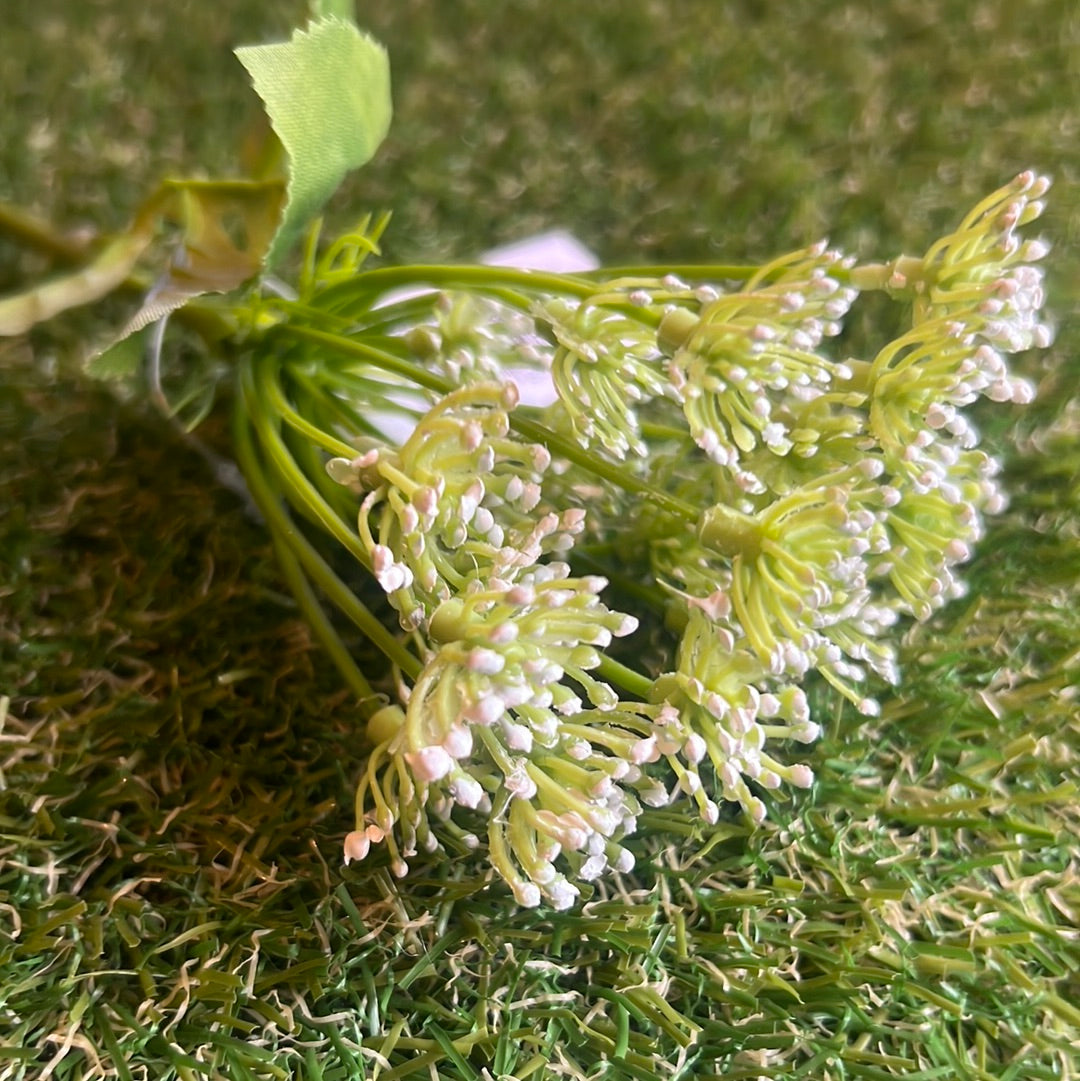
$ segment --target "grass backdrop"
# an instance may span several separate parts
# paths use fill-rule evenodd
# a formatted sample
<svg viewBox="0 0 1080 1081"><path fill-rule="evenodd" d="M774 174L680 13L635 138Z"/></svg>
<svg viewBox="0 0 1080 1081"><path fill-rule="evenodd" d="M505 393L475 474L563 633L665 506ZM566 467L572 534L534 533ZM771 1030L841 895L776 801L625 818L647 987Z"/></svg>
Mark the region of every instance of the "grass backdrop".
<svg viewBox="0 0 1080 1081"><path fill-rule="evenodd" d="M751 835L733 820L693 833L668 813L643 819L635 876L576 913L517 912L464 861L419 866L401 883L375 865L339 866L361 748L350 700L285 595L265 532L142 402L124 402L79 377L79 359L117 312L106 303L0 349L0 1078L536 1078L1070 1078L1080 1073L1080 705L1080 424L1074 315L1080 290L1080 18L1065 0L759 4L709 0L560 3L408 0L359 11L359 20L390 49L397 111L389 142L334 202L338 223L367 208L395 211L385 250L392 261L456 259L553 224L569 226L609 262L760 260L822 236L867 258L920 249L983 194L1028 165L1055 177L1048 216L1050 306L1062 323L1056 346L1027 372L1041 384L1037 405L986 425L986 443L1004 458L1013 499L968 567L971 593L905 639L903 685L872 723L818 693L826 733L811 759L819 780ZM301 14L299 2L143 5L127 0L8 0L0 68L0 194L71 228L119 228L161 174L234 170L238 134L258 111L230 47L282 37ZM0 240L0 289L42 273L45 263ZM203 434L225 447L216 413ZM858 350L857 311L847 341Z"/></svg>

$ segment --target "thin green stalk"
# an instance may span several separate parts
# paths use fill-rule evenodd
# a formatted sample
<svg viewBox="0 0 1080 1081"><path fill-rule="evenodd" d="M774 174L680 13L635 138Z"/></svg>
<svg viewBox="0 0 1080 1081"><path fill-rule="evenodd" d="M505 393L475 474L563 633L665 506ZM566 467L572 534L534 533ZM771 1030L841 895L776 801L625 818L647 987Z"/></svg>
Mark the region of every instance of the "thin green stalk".
<svg viewBox="0 0 1080 1081"><path fill-rule="evenodd" d="M259 441L268 455L293 504L310 515L313 521L323 527L349 551L363 566L370 569L370 557L358 538L327 503L296 464L284 441L272 422L273 411L268 406L266 384L276 378L276 368L271 371L265 358L262 372L257 377L250 357L240 360L240 382Z"/></svg>
<svg viewBox="0 0 1080 1081"><path fill-rule="evenodd" d="M90 261L101 250L103 238L98 237L88 242L77 241L53 226L50 222L12 204L0 200L0 236L8 237L18 244L47 256L66 267ZM202 303L196 298L172 313L171 319L184 323L205 337L208 342L217 341L235 329L223 316L223 310L212 303ZM146 273L133 268L116 287L122 293L144 296L153 284L153 278Z"/></svg>
<svg viewBox="0 0 1080 1081"><path fill-rule="evenodd" d="M242 395L238 400L236 411L239 417L234 423L238 457L256 502L271 528L291 549L305 572L325 594L391 662L398 666L409 678L415 679L423 666L383 625L341 580L298 530L281 505L279 493L274 492L258 460L251 438L250 428L255 426L255 418L248 411Z"/></svg>
<svg viewBox="0 0 1080 1081"><path fill-rule="evenodd" d="M374 712L377 696L329 621L310 584L293 549L279 530L273 529L272 533L276 555L286 580L310 627L336 665L347 684L356 694L365 717ZM247 420L239 406L234 413L234 441L239 461L247 479L253 498L267 522L274 521L279 507L258 466Z"/></svg>
<svg viewBox="0 0 1080 1081"><path fill-rule="evenodd" d="M380 369L399 375L417 385L444 395L450 393L454 388L450 381L409 361L374 347L361 340L308 327L291 324L282 324L273 328L268 336L289 338L313 343L330 349L343 355L354 357L365 361Z"/></svg>
<svg viewBox="0 0 1080 1081"><path fill-rule="evenodd" d="M705 281L712 282L728 280L739 281L748 280L760 271L760 266L711 264L691 264L665 265L646 264L610 267L606 266L593 270L581 272L581 276L587 279L612 280L623 278L642 278L657 279L670 275L689 281Z"/></svg>
<svg viewBox="0 0 1080 1081"><path fill-rule="evenodd" d="M607 680L618 685L630 693L643 700L648 700L653 681L647 677L615 660L609 656L601 654L600 664L596 671Z"/></svg>
<svg viewBox="0 0 1080 1081"><path fill-rule="evenodd" d="M587 280L605 281L624 277L658 279L671 274L689 283L701 282L748 281L761 274L761 266L720 264L678 264L666 265L644 264L610 267L606 266L594 270L579 272L580 277ZM881 267L871 267L864 284L862 267L847 268L837 265L828 269L829 276L845 284L853 284L862 291L884 288L884 278L879 274ZM761 281L768 281L786 267L778 266L774 272L761 277Z"/></svg>
<svg viewBox="0 0 1080 1081"><path fill-rule="evenodd" d="M624 555L620 554L616 546L610 542L594 543L586 543L575 545L572 556L575 567L581 565L591 573L604 577L618 591L636 599L662 615L667 608L667 598L657 590L651 589L639 580L623 574L614 569L625 561Z"/></svg>
<svg viewBox="0 0 1080 1081"><path fill-rule="evenodd" d="M55 229L50 222L40 218L19 207L0 201L0 234L7 236L23 246L31 248L65 264L76 264L85 260L91 253L91 245L73 239Z"/></svg>
<svg viewBox="0 0 1080 1081"><path fill-rule="evenodd" d="M305 371L296 366L291 366L288 372L289 378L295 385L296 390L311 407L313 413L324 414L331 425L338 423L359 434L374 437L378 436L378 430L340 398L330 394Z"/></svg>
<svg viewBox="0 0 1080 1081"><path fill-rule="evenodd" d="M321 497L343 522L350 523L357 520L358 506L355 494L344 486L331 479L325 468L325 456L321 449L305 438L287 430L282 432L283 438L296 465L310 480Z"/></svg>
<svg viewBox="0 0 1080 1081"><path fill-rule="evenodd" d="M609 462L584 450L570 438L556 432L529 418L511 413L510 424L521 435L535 442L542 443L553 453L565 458L584 469L626 491L632 492L643 497L659 509L690 522L696 522L699 512L693 505L659 489L635 476L623 463Z"/></svg>
<svg viewBox="0 0 1080 1081"><path fill-rule="evenodd" d="M380 708L384 699L376 693L353 659L349 651L334 629L291 548L275 534L274 539L275 553L290 589L294 595L308 625L336 666L348 686L356 693L362 717L365 721Z"/></svg>
<svg viewBox="0 0 1080 1081"><path fill-rule="evenodd" d="M381 268L361 273L346 282L325 289L319 296L320 303L331 307L339 301L366 294L377 295L396 288L427 285L437 288L466 287L473 291L502 291L508 286L518 286L530 292L588 297L595 292L595 284L585 278L548 272L476 265L413 265Z"/></svg>
<svg viewBox="0 0 1080 1081"><path fill-rule="evenodd" d="M306 436L313 444L322 448L331 454L351 458L355 456L355 448L331 435L296 412L286 399L277 378L264 380L262 386L276 412L289 426L302 435Z"/></svg>

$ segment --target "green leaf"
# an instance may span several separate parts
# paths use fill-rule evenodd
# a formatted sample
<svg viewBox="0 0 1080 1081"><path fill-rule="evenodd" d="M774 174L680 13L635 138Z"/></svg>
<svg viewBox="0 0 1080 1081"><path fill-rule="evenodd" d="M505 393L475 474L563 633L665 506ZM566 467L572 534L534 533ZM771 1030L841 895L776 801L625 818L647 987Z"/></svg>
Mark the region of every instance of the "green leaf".
<svg viewBox="0 0 1080 1081"><path fill-rule="evenodd" d="M316 19L324 17L337 17L350 23L354 18L354 12L355 0L312 0L311 5L312 18Z"/></svg>
<svg viewBox="0 0 1080 1081"><path fill-rule="evenodd" d="M312 22L307 29L295 31L289 43L239 48L235 53L246 69L287 154L290 166L286 206L277 232L263 263L267 269L276 264L318 213L348 172L369 161L388 131L391 113L389 65L385 49L347 20L335 15ZM321 0L321 8L338 12L347 5L338 0Z"/></svg>
<svg viewBox="0 0 1080 1081"><path fill-rule="evenodd" d="M119 339L112 346L93 356L86 362L85 371L90 377L107 381L118 380L122 381L132 378L140 369L145 352L147 331Z"/></svg>

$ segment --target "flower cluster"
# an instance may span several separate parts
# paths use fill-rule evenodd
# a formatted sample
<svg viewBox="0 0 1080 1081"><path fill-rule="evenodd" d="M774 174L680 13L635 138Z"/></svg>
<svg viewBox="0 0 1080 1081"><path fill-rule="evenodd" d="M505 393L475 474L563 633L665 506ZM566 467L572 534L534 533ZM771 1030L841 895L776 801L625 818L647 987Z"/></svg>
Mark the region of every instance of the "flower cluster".
<svg viewBox="0 0 1080 1081"><path fill-rule="evenodd" d="M983 532L982 514L1001 510L1006 499L995 479L997 462L977 448L978 432L962 411L982 396L998 403L1027 404L1034 396L1033 384L1009 371L1006 355L1051 343L1052 330L1041 314L1044 296L1042 271L1035 265L1049 250L1041 239L1024 240L1016 231L1040 218L1049 181L1028 171L978 205L955 232L936 242L921 259L900 258L890 278L890 288L910 290L913 300L913 326L879 352L868 368L869 424L894 488L903 495L887 520L891 547L881 566L899 596L898 610L922 618L964 589L951 568L966 559Z"/></svg>
<svg viewBox="0 0 1080 1081"><path fill-rule="evenodd" d="M766 739L789 739L806 744L816 739L821 729L810 717L805 694L795 683L777 681L776 674L765 668L746 641L736 638L700 608L691 611L679 650L677 670L658 679L653 692L664 704L656 720L653 757L666 756L677 772L680 788L692 796L707 823L718 820L717 799L740 803L753 822L761 823L766 813L765 803L748 787L747 778L770 790L785 782L804 789L813 782L813 773L806 764L783 765L764 750ZM700 765L711 761L716 779L715 791L700 775Z"/></svg>
<svg viewBox="0 0 1080 1081"><path fill-rule="evenodd" d="M554 298L536 307L537 322L549 329L556 342L551 374L561 410L577 438L586 446L596 442L615 457L622 458L629 454L644 458L648 449L640 433L636 411L642 404L665 394L668 388L659 363L660 355L654 330L630 314L599 302L605 298L599 297L586 304L570 298ZM629 297L648 303L652 294L631 292Z"/></svg>
<svg viewBox="0 0 1080 1081"><path fill-rule="evenodd" d="M555 562L508 568L506 578L473 579L462 593L440 604L426 628L431 651L402 711L379 716L372 735L378 741L357 799L365 826L349 841L355 856L373 839L388 839L397 872L406 872L404 857L435 844L426 820L429 810L446 820L457 810L489 812L488 839L493 863L523 904L536 905L544 895L559 908L569 904L578 892L553 863L565 851L583 878L596 877L609 866L627 868L630 857L616 842L633 829L639 805L619 781L640 779L639 771L575 733L597 730L581 719L588 711L579 694L602 712L617 709L616 692L590 673L601 663L599 650L636 629L636 619L606 609L597 596L607 583L599 577L573 578L566 563ZM395 825L404 832L400 847L392 838Z"/></svg>
<svg viewBox="0 0 1080 1081"><path fill-rule="evenodd" d="M918 324L944 318L962 320L968 332L992 348L1008 353L1049 346L1053 333L1041 314L1044 298L1042 270L1035 266L1050 249L1042 239L1023 239L1017 231L1041 217L1050 180L1029 170L1018 175L1013 182L985 199L967 215L957 230L936 242L923 257L915 282L914 323ZM989 395L996 401L1012 400L1000 387ZM1008 373L1000 373L1008 385Z"/></svg>
<svg viewBox="0 0 1080 1081"><path fill-rule="evenodd" d="M454 835L461 846L487 845L491 865L523 905L570 906L586 883L633 866L625 840L643 809L685 800L705 823L715 823L726 800L760 823L770 789L812 785L810 765L783 761L777 743L813 743L821 730L810 714L804 683L819 677L867 717L880 712L873 685L898 682L894 627L902 617L924 618L964 589L957 571L983 533L983 516L1004 506L995 463L963 411L980 397L1013 404L1031 400L1032 385L1008 371L1006 354L1049 342L1038 261L1047 247L1017 234L1040 214L1047 181L1025 174L984 202L924 256L862 267L821 243L763 266L730 288L668 274L553 290L550 274L513 318L486 301L437 299L435 320L402 331L407 349L466 384L439 399L400 447L357 440L357 456L330 460L331 475L357 492L359 534L373 573L399 614L416 656L416 671L401 675L398 700L370 718L371 753L357 796L357 830L346 839L346 858L357 860L384 841L395 873L405 873L408 858ZM868 359L831 357L825 349L861 288L912 300L912 326ZM600 599L610 576L658 628L635 671L604 654L638 624ZM522 410L511 376L524 360L549 370L557 402L541 413Z"/></svg>
<svg viewBox="0 0 1080 1081"><path fill-rule="evenodd" d="M513 383L480 383L449 394L433 408L399 449L374 445L352 460L334 458L327 464L332 477L345 483L355 482L366 493L359 512L359 532L370 554L373 574L390 597L406 629L418 628L436 607L467 586L477 565L489 565L501 573L534 562L541 554L566 550L582 526L584 515L577 509L535 516L541 497L540 481L552 458L543 445L523 443L509 436L508 412L518 401Z"/></svg>
<svg viewBox="0 0 1080 1081"><path fill-rule="evenodd" d="M535 369L546 372L551 366L551 349L529 314L518 311L489 297L475 296L461 290L439 293L433 305L433 322L415 327L409 332L408 341L414 351L447 376L454 385L473 382L503 381L507 369Z"/></svg>
<svg viewBox="0 0 1080 1081"><path fill-rule="evenodd" d="M802 679L810 669L817 669L865 712L876 712L871 702L850 688L846 679L862 680L863 672L840 657L843 653L868 664L880 676L895 683L896 671L892 648L877 641L879 627L892 621L871 604L870 574L873 558L890 548L885 523L896 498L893 489L868 483L876 472L872 458L862 466L824 477L820 481L777 499L755 515L745 515L722 506L708 509L698 532L705 544L730 556L730 568L717 580L723 583L710 600L709 610L732 642L741 633L759 662L774 675Z"/></svg>
<svg viewBox="0 0 1080 1081"><path fill-rule="evenodd" d="M774 455L814 455L814 442L798 419L801 408L852 377L847 365L830 360L817 351L823 338L838 335L842 319L857 294L829 272L850 265L839 253L820 244L764 267L738 292L718 296L696 316L681 307L669 310L660 326L660 341L670 351L669 378L696 444L714 461L730 470L737 483L748 492L765 492L763 481L740 460L762 446Z"/></svg>

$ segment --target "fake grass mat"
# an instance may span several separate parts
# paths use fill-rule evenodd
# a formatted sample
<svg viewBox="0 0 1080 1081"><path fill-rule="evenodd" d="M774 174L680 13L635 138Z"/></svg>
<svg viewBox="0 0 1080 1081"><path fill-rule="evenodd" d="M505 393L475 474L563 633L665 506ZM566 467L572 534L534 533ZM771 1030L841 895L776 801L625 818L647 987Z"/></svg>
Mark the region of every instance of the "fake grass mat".
<svg viewBox="0 0 1080 1081"><path fill-rule="evenodd" d="M752 831L734 817L693 829L672 810L646 812L633 843L637 869L575 911L518 910L475 861L420 859L400 882L377 859L344 869L339 860L362 750L351 699L286 595L265 530L141 401L122 401L78 375L78 362L110 313L76 316L0 348L0 1078L382 1078L866 1078L1062 1079L1077 1076L1080 1053L1080 707L1080 414L1076 354L1079 23L1067 3L805 4L794 13L737 4L451 5L413 1L359 17L389 47L397 90L395 126L387 147L334 204L342 219L360 207L393 208L388 259L455 258L550 225L568 225L609 262L759 258L824 233L853 250L885 254L917 243L970 201L1028 165L1053 174L1049 306L1061 323L1057 343L1035 369L1039 400L1016 418L985 418L985 445L1004 460L1011 501L965 571L970 593L904 639L901 685L872 721L818 689L813 706L826 731L808 758L818 779ZM180 21L114 0L79 9L18 2L5 30L0 194L57 220L116 227L163 170L224 169L246 102L227 49L278 35L297 14L290 5L235 4L224 14L191 8ZM0 247L4 291L42 268L11 245ZM222 408L201 434L227 451Z"/></svg>

